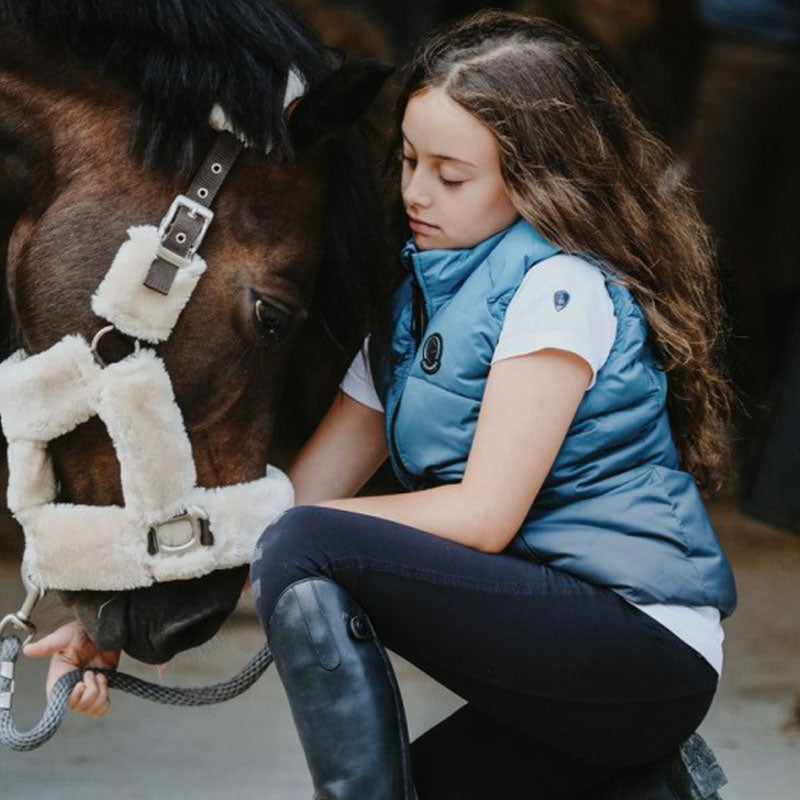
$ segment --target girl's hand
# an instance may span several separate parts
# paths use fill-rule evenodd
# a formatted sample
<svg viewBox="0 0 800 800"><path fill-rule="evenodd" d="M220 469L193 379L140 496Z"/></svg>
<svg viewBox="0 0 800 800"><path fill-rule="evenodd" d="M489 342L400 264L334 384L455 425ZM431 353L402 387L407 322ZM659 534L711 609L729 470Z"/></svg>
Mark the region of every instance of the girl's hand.
<svg viewBox="0 0 800 800"><path fill-rule="evenodd" d="M83 668L91 666L116 669L120 658L120 651L111 650L101 651L89 638L78 622L69 622L39 641L24 646L23 654L30 657L52 656L46 683L46 694L48 698L56 681L65 674L79 667ZM96 718L103 716L108 710L110 703L106 676L86 670L82 681L75 685L66 703L70 709L87 713Z"/></svg>

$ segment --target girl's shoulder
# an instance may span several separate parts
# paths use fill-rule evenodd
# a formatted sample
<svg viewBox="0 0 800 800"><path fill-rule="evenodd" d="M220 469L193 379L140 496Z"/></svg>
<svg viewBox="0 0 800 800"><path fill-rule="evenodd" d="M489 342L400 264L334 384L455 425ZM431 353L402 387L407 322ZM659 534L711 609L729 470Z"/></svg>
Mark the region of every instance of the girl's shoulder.
<svg viewBox="0 0 800 800"><path fill-rule="evenodd" d="M558 321L559 327L568 321L576 320L579 314L595 318L603 318L610 323L614 315L614 307L607 284L611 274L603 265L583 256L566 253L559 253L539 262L530 268L514 293L508 310L513 314L514 307L526 307L529 312L534 309L548 317L551 324Z"/></svg>
<svg viewBox="0 0 800 800"><path fill-rule="evenodd" d="M589 288L600 289L604 288L607 277L611 274L607 267L600 262L590 257L576 254L561 252L541 261L527 272L522 284L529 283L548 282L554 280L566 280L576 285Z"/></svg>
<svg viewBox="0 0 800 800"><path fill-rule="evenodd" d="M511 299L504 317L498 340L491 363L548 348L555 348L575 353L588 362L594 373L589 388L594 385L596 374L606 361L616 339L617 321L614 305L606 287L605 274L599 266L591 261L575 255L559 253L541 261L530 268Z"/></svg>

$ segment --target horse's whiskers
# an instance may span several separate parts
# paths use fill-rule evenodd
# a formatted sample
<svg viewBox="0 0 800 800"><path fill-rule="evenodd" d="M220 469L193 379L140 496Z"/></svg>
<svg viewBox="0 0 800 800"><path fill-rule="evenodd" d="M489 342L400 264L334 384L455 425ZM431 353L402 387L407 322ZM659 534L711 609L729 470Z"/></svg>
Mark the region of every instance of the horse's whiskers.
<svg viewBox="0 0 800 800"><path fill-rule="evenodd" d="M107 605L111 602L118 596L119 596L120 592L117 592L110 598L102 604L98 608L97 616L98 620L100 619L102 612Z"/></svg>

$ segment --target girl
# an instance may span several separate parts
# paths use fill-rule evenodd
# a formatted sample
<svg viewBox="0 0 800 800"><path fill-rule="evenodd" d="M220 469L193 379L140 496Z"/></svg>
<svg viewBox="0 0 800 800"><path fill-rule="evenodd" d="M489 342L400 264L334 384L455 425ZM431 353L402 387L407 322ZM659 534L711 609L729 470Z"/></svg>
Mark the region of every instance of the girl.
<svg viewBox="0 0 800 800"><path fill-rule="evenodd" d="M670 175L670 154L636 119L625 96L582 46L553 24L503 12L481 12L431 36L411 62L400 100L401 195L412 237L402 252L405 277L394 294L386 332L374 331L345 377L330 410L289 469L298 504L265 530L251 566L252 589L298 728L318 797L345 800L608 797L653 800L715 796L717 772L687 769L678 749L702 721L714 696L722 664L722 619L736 607L733 577L701 503L698 488L716 488L725 476L728 389L713 360L721 316L706 233L686 190ZM381 641L468 701L463 707L408 746L402 705ZM409 494L352 498L387 457ZM91 686L86 709L101 714L108 700L104 687Z"/></svg>

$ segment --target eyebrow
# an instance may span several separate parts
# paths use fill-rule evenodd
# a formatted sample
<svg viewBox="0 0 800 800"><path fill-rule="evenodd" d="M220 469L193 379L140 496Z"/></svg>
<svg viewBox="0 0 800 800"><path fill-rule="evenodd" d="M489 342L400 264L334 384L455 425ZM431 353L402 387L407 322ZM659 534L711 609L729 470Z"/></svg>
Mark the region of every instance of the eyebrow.
<svg viewBox="0 0 800 800"><path fill-rule="evenodd" d="M431 154L431 157L435 159L449 161L454 161L476 168L478 166L472 162L457 157L441 154ZM402 138L413 148L413 145L406 135L401 131Z"/></svg>

